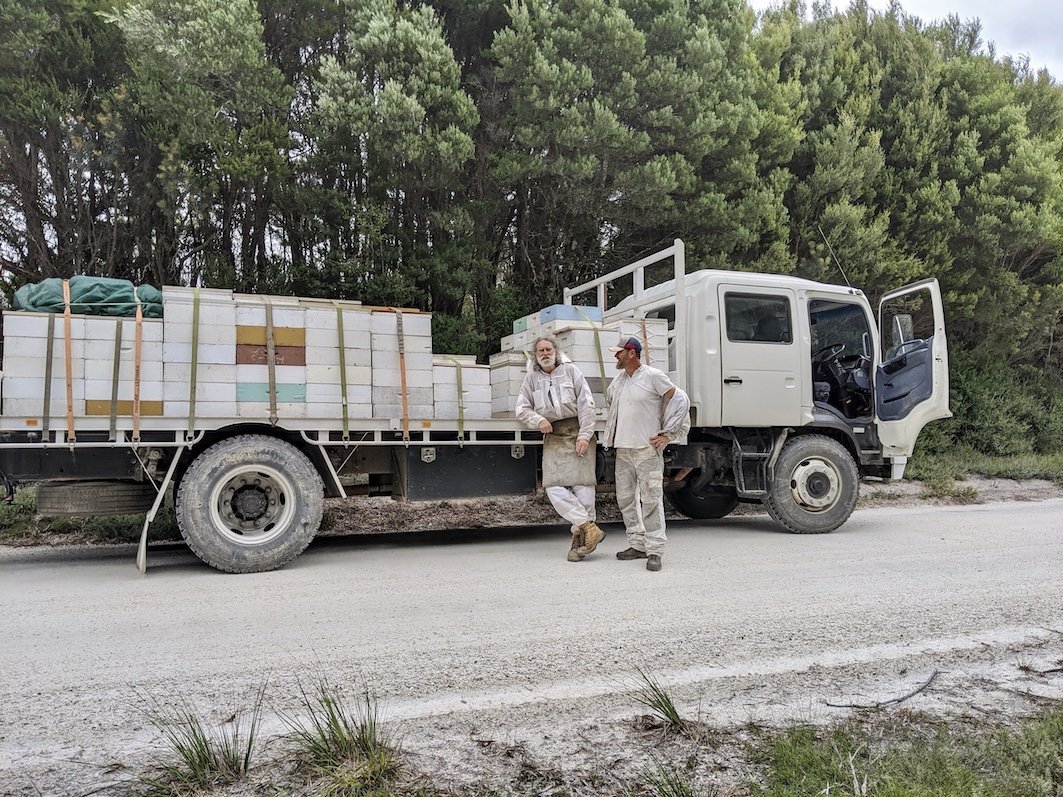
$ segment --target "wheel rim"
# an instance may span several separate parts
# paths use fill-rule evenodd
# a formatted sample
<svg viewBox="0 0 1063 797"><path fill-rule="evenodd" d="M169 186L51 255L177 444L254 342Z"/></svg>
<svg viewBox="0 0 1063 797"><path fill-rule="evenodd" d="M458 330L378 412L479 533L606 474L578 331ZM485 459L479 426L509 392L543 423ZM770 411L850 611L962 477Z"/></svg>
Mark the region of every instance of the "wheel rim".
<svg viewBox="0 0 1063 797"><path fill-rule="evenodd" d="M803 509L810 512L820 512L828 510L836 504L841 494L841 475L837 467L828 460L820 458L811 458L802 461L795 467L790 480L790 490L795 503Z"/></svg>
<svg viewBox="0 0 1063 797"><path fill-rule="evenodd" d="M222 478L212 492L210 502L211 519L215 528L228 540L236 544L252 546L261 545L285 534L295 512L295 487L290 478L276 469L265 466L243 466L233 469Z"/></svg>

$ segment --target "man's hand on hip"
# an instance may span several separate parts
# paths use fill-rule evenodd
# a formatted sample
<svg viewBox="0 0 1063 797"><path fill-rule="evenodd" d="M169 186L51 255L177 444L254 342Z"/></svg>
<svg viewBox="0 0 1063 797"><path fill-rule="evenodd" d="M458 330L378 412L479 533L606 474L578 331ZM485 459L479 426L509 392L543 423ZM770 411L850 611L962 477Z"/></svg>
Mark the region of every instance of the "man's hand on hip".
<svg viewBox="0 0 1063 797"><path fill-rule="evenodd" d="M553 431L552 424L548 420L544 419L539 423L539 428L540 432L544 434L548 434Z"/></svg>
<svg viewBox="0 0 1063 797"><path fill-rule="evenodd" d="M658 434L650 438L650 442L657 451L662 451L671 441L665 434Z"/></svg>

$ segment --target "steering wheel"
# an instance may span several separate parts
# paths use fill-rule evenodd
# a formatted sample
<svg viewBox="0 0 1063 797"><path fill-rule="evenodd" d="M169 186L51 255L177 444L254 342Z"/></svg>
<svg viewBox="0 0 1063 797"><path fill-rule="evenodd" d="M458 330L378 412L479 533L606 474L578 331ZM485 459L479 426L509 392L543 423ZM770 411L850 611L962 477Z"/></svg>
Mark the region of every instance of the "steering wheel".
<svg viewBox="0 0 1063 797"><path fill-rule="evenodd" d="M842 351L846 349L846 344L842 343L830 344L819 349L813 353L811 358L813 363L826 364L837 360Z"/></svg>

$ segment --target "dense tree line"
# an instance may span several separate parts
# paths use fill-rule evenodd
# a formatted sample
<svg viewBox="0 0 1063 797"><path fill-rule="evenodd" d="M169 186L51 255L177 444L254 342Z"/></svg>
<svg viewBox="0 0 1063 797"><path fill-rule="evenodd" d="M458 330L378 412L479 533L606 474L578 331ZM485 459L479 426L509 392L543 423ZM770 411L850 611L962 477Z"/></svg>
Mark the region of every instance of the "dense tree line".
<svg viewBox="0 0 1063 797"><path fill-rule="evenodd" d="M432 309L440 348L487 353L514 316L559 299L561 289L684 237L690 266L778 271L838 282L838 265L873 298L886 288L935 275L945 288L957 386L955 434L1004 450L1063 450L1063 88L1024 62L996 57L976 21L920 22L896 6L880 14L858 0L844 12L792 2L758 17L740 0L0 0L0 275L6 295L25 282L78 273L117 276L155 284L201 284L250 291L336 296Z"/></svg>

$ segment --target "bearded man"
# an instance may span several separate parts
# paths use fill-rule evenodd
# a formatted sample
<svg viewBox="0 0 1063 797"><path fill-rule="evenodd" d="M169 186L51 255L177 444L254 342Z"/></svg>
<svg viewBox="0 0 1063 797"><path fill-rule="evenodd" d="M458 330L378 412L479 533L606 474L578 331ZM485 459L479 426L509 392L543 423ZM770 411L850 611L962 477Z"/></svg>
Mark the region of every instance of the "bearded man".
<svg viewBox="0 0 1063 797"><path fill-rule="evenodd" d="M547 495L558 514L571 524L572 541L567 558L569 562L578 562L594 551L606 535L595 522L595 470L594 403L592 393L582 373L568 358L563 356L553 337L538 337L534 344L534 360L522 384L516 407L516 416L526 427L538 429L544 435L543 458L543 482Z"/></svg>

